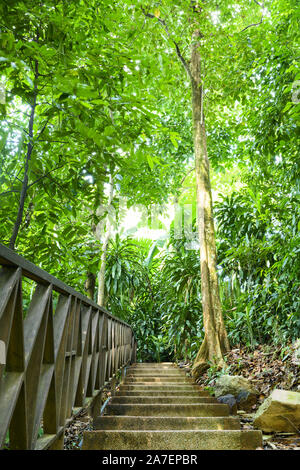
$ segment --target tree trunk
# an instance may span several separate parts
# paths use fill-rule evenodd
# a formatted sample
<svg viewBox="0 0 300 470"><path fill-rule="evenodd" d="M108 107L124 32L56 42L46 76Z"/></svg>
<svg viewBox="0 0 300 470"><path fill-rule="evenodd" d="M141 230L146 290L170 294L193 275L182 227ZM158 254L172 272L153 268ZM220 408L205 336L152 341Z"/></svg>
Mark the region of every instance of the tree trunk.
<svg viewBox="0 0 300 470"><path fill-rule="evenodd" d="M195 29L192 38L191 64L189 65L182 55L179 46L170 34L167 24L162 18L157 18L142 8L144 15L157 20L164 29L169 40L173 42L178 57L191 79L192 93L192 102L194 137L197 204L200 251L202 304L203 310L203 320L205 332L205 336L193 366L193 376L199 376L203 370L209 367L208 361L220 366L224 364L223 355L229 348L229 344L223 318L219 293L216 263L216 252L215 237L212 208L212 201L206 141L206 136L203 109L203 92L201 68L200 43L199 39L201 35L200 31ZM201 13L202 10L197 1L190 3L194 12Z"/></svg>
<svg viewBox="0 0 300 470"><path fill-rule="evenodd" d="M93 273L89 271L87 274L87 278L85 282L85 286L84 286L87 293L87 297L88 297L92 300L94 300L95 284L96 279L94 274Z"/></svg>
<svg viewBox="0 0 300 470"><path fill-rule="evenodd" d="M203 321L205 336L194 363L193 368L193 375L197 377L209 366L208 361L220 366L224 365L223 355L229 348L229 344L223 318L219 293L216 260L216 254L215 235L213 217L208 155L207 154L206 135L203 110L203 91L201 67L200 45L199 40L200 32L195 30L193 37L191 63L192 101L194 136L195 163L199 238L200 248L201 278L201 284L203 315Z"/></svg>
<svg viewBox="0 0 300 470"><path fill-rule="evenodd" d="M37 97L38 93L38 79L39 75L38 68L38 62L39 61L35 60L35 67L34 74L35 76L32 102L28 128L28 137L27 152L25 161L24 174L20 196L18 211L12 234L10 239L9 246L14 251L16 241L20 228L22 221L25 203L28 187L28 179L29 165L32 154L33 148L33 130L35 113Z"/></svg>
<svg viewBox="0 0 300 470"><path fill-rule="evenodd" d="M100 269L98 275L98 298L97 303L101 306L105 307L105 276L106 264L107 250L109 241L111 234L111 223L110 218L108 213L106 220L106 230L105 237L103 241L101 259ZM108 211L110 210L110 206L112 202L113 198L113 179L112 174L110 174L109 187L108 207Z"/></svg>

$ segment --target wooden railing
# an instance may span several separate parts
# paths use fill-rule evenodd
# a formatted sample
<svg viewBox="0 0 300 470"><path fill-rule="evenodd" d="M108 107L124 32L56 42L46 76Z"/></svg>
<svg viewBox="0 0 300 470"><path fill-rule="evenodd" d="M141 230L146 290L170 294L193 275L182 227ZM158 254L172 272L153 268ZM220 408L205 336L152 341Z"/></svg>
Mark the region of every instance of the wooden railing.
<svg viewBox="0 0 300 470"><path fill-rule="evenodd" d="M136 344L131 327L105 310L86 297L0 244L0 345L0 449L8 439L10 449L37 449L56 448L56 443L62 441L65 427L75 414L98 399L104 386L116 376L116 372L135 360ZM34 281L34 292L24 312L22 294L22 282L27 279Z"/></svg>

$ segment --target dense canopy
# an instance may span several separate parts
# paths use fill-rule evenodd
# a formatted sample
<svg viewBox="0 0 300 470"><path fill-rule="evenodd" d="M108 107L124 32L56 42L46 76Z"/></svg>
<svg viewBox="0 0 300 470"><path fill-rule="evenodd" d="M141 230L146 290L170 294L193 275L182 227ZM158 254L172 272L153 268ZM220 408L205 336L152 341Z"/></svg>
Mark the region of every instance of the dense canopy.
<svg viewBox="0 0 300 470"><path fill-rule="evenodd" d="M203 293L197 225L199 202L195 172L195 125L193 55L198 54L201 73L198 77L201 90L201 124L205 123L217 251L216 263L222 312L230 345L243 344L252 347L259 343L286 343L300 336L300 242L299 196L300 174L299 141L300 89L299 54L299 5L297 0L158 1L56 0L13 0L0 3L0 113L0 241L59 279L93 298L133 326L139 344L138 353L142 360L194 359L204 338Z"/></svg>

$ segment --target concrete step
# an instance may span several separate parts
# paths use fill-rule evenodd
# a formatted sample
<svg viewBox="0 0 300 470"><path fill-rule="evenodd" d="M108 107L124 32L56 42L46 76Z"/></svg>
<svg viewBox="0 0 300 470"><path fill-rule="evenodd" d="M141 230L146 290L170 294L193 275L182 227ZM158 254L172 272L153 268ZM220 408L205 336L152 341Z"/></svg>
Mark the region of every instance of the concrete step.
<svg viewBox="0 0 300 470"><path fill-rule="evenodd" d="M222 417L229 416L229 409L228 405L222 404L208 404L202 403L200 404L123 404L108 404L105 409L105 414L110 415L144 416L173 416L196 417L208 417L213 416Z"/></svg>
<svg viewBox="0 0 300 470"><path fill-rule="evenodd" d="M112 398L110 402L112 404L169 404L167 403L174 404L183 404L212 403L219 403L216 398L210 397L200 397L178 396L176 397L172 396L162 395L158 397L148 396L123 396L117 395Z"/></svg>
<svg viewBox="0 0 300 470"><path fill-rule="evenodd" d="M202 394L205 393L208 397L209 395L208 391L201 390L199 386L192 384L186 384L182 385L174 383L168 384L146 383L146 385L137 383L131 384L126 384L122 383L119 388L120 390L129 391L155 391L165 393L169 391L176 392L181 392L185 393L191 391L197 391Z"/></svg>
<svg viewBox="0 0 300 470"><path fill-rule="evenodd" d="M159 373L156 373L152 371L148 371L144 372L136 371L134 372L133 371L126 373L126 374L125 378L154 377L160 378L161 377L173 377L181 379L184 378L189 378L187 375L179 371L159 371Z"/></svg>
<svg viewBox="0 0 300 470"><path fill-rule="evenodd" d="M252 449L261 446L261 433L257 431L221 430L210 430L154 431L132 431L128 430L106 431L98 430L96 431L87 431L84 433L83 446L83 450L188 450L231 450Z"/></svg>
<svg viewBox="0 0 300 470"><path fill-rule="evenodd" d="M147 368L139 367L127 367L126 369L126 373L130 373L134 372L142 374L143 373L149 373L153 372L155 374L159 374L160 372L165 373L174 373L185 374L185 371L175 366L171 366L169 367L145 367Z"/></svg>
<svg viewBox="0 0 300 470"><path fill-rule="evenodd" d="M135 383L148 383L146 382L155 383L181 383L179 384L188 383L193 383L191 379L185 376L185 377L171 375L159 376L161 377L155 376L130 376L126 375L124 382L124 384Z"/></svg>
<svg viewBox="0 0 300 470"><path fill-rule="evenodd" d="M145 381L147 382L123 382L124 387L125 386L137 386L145 388L146 387L151 387L153 390L157 388L163 388L163 386L166 390L168 388L171 390L179 387L180 389L184 390L184 386L188 387L189 388L194 384L186 382L181 383L175 382L149 382ZM193 387L192 387L194 390L197 388Z"/></svg>
<svg viewBox="0 0 300 470"><path fill-rule="evenodd" d="M125 395L129 397L141 397L143 396L162 397L166 395L170 397L181 397L184 392L184 397L192 396L195 397L210 397L209 393L205 391L194 391L193 389L185 391L180 390L176 391L171 391L168 389L164 391L152 391L151 388L140 391L133 391L124 389L124 388L120 389L116 394L116 396L123 396Z"/></svg>
<svg viewBox="0 0 300 470"><path fill-rule="evenodd" d="M240 422L238 417L184 417L148 416L102 416L95 419L93 424L94 429L101 430L114 430L118 429L129 430L170 430L219 429L240 429Z"/></svg>
<svg viewBox="0 0 300 470"><path fill-rule="evenodd" d="M94 420L94 431L85 431L83 439L83 449L90 450L229 450L254 449L262 446L262 433L258 431L241 431L239 417L229 416L229 406L220 403L205 390L196 385L183 371L179 370L175 364L169 363L163 363L157 364L149 363L147 364L137 364L127 369L126 376L117 393L105 408L105 415Z"/></svg>
<svg viewBox="0 0 300 470"><path fill-rule="evenodd" d="M177 367L175 363L169 362L164 362L162 363L135 363L130 366L130 368L149 368L147 367L153 368L157 368L159 369L164 368Z"/></svg>

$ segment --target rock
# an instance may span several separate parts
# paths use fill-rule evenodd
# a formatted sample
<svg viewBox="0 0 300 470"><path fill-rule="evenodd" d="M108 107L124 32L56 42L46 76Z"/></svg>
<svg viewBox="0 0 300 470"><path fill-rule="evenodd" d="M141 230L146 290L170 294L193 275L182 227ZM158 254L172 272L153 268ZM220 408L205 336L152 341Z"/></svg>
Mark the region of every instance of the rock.
<svg viewBox="0 0 300 470"><path fill-rule="evenodd" d="M226 395L231 394L236 398L237 404L238 409L242 409L246 411L251 411L253 405L256 403L259 392L257 391L247 379L241 376L236 376L224 375L217 379L215 387L215 396L217 397Z"/></svg>
<svg viewBox="0 0 300 470"><path fill-rule="evenodd" d="M216 380L215 389L215 394L217 397L222 395L231 394L236 396L242 391L246 391L254 394L258 394L258 392L247 379L241 376L222 375L221 377Z"/></svg>
<svg viewBox="0 0 300 470"><path fill-rule="evenodd" d="M249 391L245 390L241 390L238 394L236 398L238 408L246 411L251 412L252 410L253 405L255 405L257 401L257 394L255 393L250 393Z"/></svg>
<svg viewBox="0 0 300 470"><path fill-rule="evenodd" d="M235 398L232 394L226 394L228 395L221 396L216 399L221 403L226 404L229 406L230 410L230 414L236 415L237 413L237 402Z"/></svg>
<svg viewBox="0 0 300 470"><path fill-rule="evenodd" d="M300 424L300 393L283 390L275 389L268 398L264 401L255 414L253 422L254 426L266 432L279 431L296 432Z"/></svg>
<svg viewBox="0 0 300 470"><path fill-rule="evenodd" d="M293 351L292 358L292 363L296 365L300 366L300 339L299 339L295 341L292 347Z"/></svg>

